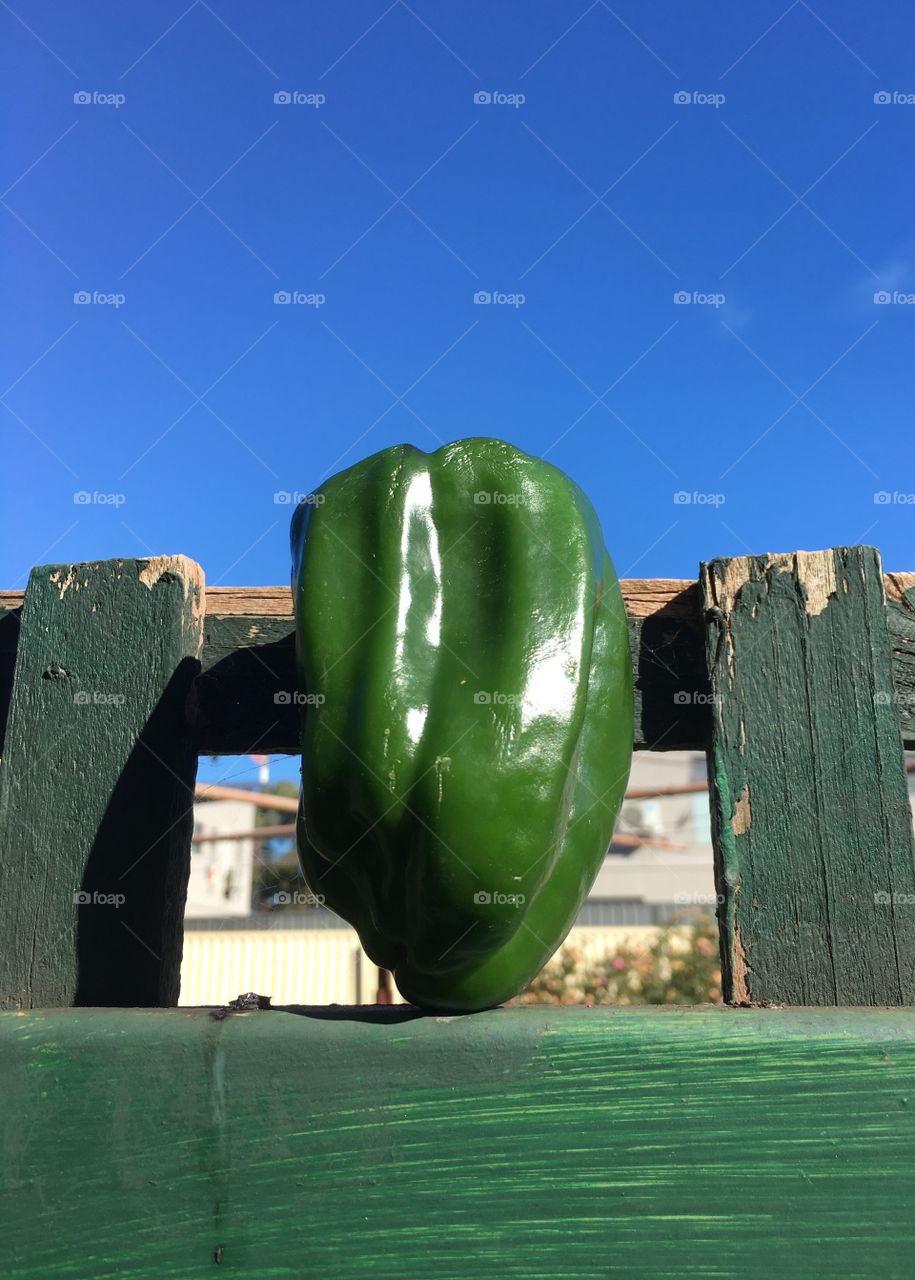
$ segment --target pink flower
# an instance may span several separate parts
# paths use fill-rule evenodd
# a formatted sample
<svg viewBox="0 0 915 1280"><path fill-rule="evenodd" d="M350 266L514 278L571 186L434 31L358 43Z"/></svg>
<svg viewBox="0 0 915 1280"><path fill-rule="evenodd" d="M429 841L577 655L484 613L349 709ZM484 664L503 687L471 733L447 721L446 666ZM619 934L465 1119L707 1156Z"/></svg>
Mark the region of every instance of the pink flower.
<svg viewBox="0 0 915 1280"><path fill-rule="evenodd" d="M615 957L612 962L612 967L617 970L622 970L625 966L625 961L620 957Z"/></svg>

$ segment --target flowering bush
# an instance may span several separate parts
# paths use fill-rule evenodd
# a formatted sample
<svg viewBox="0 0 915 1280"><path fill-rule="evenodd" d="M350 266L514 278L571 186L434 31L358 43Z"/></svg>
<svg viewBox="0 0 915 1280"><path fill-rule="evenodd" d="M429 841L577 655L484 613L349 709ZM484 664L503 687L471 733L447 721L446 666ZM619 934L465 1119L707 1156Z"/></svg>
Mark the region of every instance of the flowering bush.
<svg viewBox="0 0 915 1280"><path fill-rule="evenodd" d="M675 920L662 927L651 940L642 945L629 939L599 956L589 955L579 947L568 945L562 947L514 1004L651 1004L720 1002L721 990L717 928L713 920L705 916L696 920Z"/></svg>

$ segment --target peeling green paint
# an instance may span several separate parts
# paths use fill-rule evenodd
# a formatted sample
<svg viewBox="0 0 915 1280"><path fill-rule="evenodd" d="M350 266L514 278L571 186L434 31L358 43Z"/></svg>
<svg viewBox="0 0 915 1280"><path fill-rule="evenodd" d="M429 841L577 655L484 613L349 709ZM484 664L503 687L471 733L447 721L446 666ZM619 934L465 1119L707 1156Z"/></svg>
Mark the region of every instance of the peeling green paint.
<svg viewBox="0 0 915 1280"><path fill-rule="evenodd" d="M395 1280L508 1277L908 1276L915 1173L915 1010L507 1009L447 1021L404 1008L251 1013L215 1022L206 1011L67 1010L0 1016L0 1087L3 1093L3 1213L16 1228L0 1236L0 1272L11 1280L179 1280L212 1273L215 1249L222 1246L221 1274L245 1278L325 1276L338 1280ZM30 1065L50 1048L56 1065L36 1097Z"/></svg>

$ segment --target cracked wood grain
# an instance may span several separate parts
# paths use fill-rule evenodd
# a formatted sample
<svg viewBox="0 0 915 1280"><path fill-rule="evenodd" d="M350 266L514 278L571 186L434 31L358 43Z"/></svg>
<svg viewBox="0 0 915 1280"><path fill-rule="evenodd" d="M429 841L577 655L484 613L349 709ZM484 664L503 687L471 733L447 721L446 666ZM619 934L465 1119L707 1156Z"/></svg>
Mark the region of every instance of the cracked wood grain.
<svg viewBox="0 0 915 1280"><path fill-rule="evenodd" d="M84 1277L175 1280L225 1273L239 1280L458 1280L469 1275L512 1280L687 1280L912 1276L911 1217L915 1140L915 1010L544 1008L502 1009L465 1017L438 1018L391 1007L238 1013L217 1022L207 1011L68 1010L0 1015L0 1091L4 1100L3 1208L11 1228L0 1234L0 1272L11 1280L80 1280Z"/></svg>
<svg viewBox="0 0 915 1280"><path fill-rule="evenodd" d="M731 558L702 565L701 590L707 621L707 653L712 701L712 736L708 760L726 999L738 1002L886 1005L915 1004L915 852L892 668L892 651L879 555L872 547L853 547L817 552Z"/></svg>

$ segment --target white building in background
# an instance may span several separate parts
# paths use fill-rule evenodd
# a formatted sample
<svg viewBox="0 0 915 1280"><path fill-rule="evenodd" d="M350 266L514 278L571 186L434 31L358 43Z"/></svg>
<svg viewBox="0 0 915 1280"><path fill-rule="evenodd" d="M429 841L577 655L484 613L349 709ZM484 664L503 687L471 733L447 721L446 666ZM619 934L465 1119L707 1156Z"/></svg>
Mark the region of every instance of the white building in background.
<svg viewBox="0 0 915 1280"><path fill-rule="evenodd" d="M614 841L592 889L589 900L622 901L651 904L714 905L715 897L708 794L705 789L689 794L625 800L616 829L618 834L659 842L632 847ZM641 751L634 754L628 789L664 788L706 782L706 758L701 751L651 752Z"/></svg>
<svg viewBox="0 0 915 1280"><path fill-rule="evenodd" d="M190 876L185 914L185 920L219 917L251 916L254 838L196 841L192 844ZM246 802L231 800L196 801L194 808L194 835L217 836L222 833L248 832L255 826L255 808Z"/></svg>

